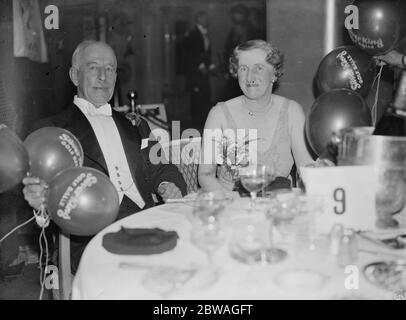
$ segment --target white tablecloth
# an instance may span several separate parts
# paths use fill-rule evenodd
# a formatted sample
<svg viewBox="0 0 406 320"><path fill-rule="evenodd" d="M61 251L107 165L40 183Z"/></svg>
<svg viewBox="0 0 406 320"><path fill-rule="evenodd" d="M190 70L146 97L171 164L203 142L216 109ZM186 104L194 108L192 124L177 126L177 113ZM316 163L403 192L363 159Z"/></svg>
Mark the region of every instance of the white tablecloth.
<svg viewBox="0 0 406 320"><path fill-rule="evenodd" d="M142 265L160 265L187 268L193 265L207 266L208 262L206 254L191 243L190 236L192 225L192 205L179 203L161 205L130 216L114 223L95 236L84 251L78 270L73 282L72 299L162 299L162 295L146 288L143 282L149 271L145 268L120 268L119 263L134 263ZM370 262L392 258L388 255L382 255L360 252L355 264L359 270L359 289L348 290L345 285L350 274L346 273L344 268L339 267L333 255L310 255L299 258L287 247L289 254L287 259L277 264L248 266L235 260L230 256L228 244L226 243L215 252L214 263L220 269L220 278L213 285L195 290L181 288L167 298L172 299L243 299L383 299L392 299L395 294L371 285L363 276L363 267ZM173 250L154 255L118 255L110 253L102 247L102 238L104 234L120 230L121 226L132 228L146 227L150 228L157 227L167 230L175 230L179 236L177 245ZM293 285L297 281L288 277L306 274L307 270L313 270L324 276L326 280L320 287L301 286L300 280L297 286ZM237 217L231 220L230 225L239 220L238 215L244 212L248 199L237 199L229 206L226 213L228 217ZM359 244L370 248L371 244ZM286 280L281 286L281 279ZM285 245L276 243L279 247ZM286 277L281 278L281 273Z"/></svg>

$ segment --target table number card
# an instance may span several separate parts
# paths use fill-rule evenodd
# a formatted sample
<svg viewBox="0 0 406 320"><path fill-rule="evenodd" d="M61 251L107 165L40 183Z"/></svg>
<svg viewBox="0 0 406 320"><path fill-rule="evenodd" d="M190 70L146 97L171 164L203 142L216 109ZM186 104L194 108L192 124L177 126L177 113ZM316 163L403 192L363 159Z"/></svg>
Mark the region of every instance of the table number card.
<svg viewBox="0 0 406 320"><path fill-rule="evenodd" d="M346 227L358 230L371 230L375 229L376 212L375 211L375 188L377 181L373 166L339 166L335 167L309 168L301 167L301 175L306 187L306 193L310 199L322 199L323 213L316 217L316 223L317 229L321 232L329 232L334 224L341 224Z"/></svg>

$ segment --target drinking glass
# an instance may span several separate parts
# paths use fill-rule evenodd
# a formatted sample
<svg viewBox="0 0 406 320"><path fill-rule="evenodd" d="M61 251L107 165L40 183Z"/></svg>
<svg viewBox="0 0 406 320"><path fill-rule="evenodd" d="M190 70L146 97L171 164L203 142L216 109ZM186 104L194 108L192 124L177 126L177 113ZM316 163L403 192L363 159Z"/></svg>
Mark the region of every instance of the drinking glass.
<svg viewBox="0 0 406 320"><path fill-rule="evenodd" d="M251 213L255 210L255 206L256 202L257 192L263 189L275 179L274 167L270 165L254 165L256 166L251 166L244 169L240 171L240 176L241 182L244 188L250 192L251 203L250 208Z"/></svg>
<svg viewBox="0 0 406 320"><path fill-rule="evenodd" d="M267 218L269 222L269 246L264 249L261 254L261 262L264 264L271 264L279 262L285 259L288 255L286 251L280 248L275 247L274 244L274 233L275 223L274 225L275 220L272 214L272 211L267 211Z"/></svg>
<svg viewBox="0 0 406 320"><path fill-rule="evenodd" d="M230 256L237 261L246 265L246 271L241 278L242 284L245 288L247 294L254 293L259 281L263 281L257 277L256 267L259 263L262 264L262 256L266 246L266 226L264 217L256 215L251 215L237 222L234 220L232 227L232 236L229 245Z"/></svg>
<svg viewBox="0 0 406 320"><path fill-rule="evenodd" d="M193 213L197 220L204 224L208 222L208 218L212 216L219 220L221 214L225 208L227 204L227 196L223 191L219 190L218 191L206 192L199 192L194 202L194 206Z"/></svg>
<svg viewBox="0 0 406 320"><path fill-rule="evenodd" d="M194 245L205 252L208 258L209 263L210 267L214 269L214 261L213 257L214 253L224 242L225 238L224 233L221 227L218 219L213 216L209 216L207 220L203 223L198 223L192 228L191 235L191 240Z"/></svg>
<svg viewBox="0 0 406 320"><path fill-rule="evenodd" d="M232 257L238 261L246 264L251 265L261 260L261 254L265 247L266 240L265 239L264 225L264 221L259 219L250 218L247 220L243 220L237 225L233 225L233 232L232 237L230 243L230 252Z"/></svg>
<svg viewBox="0 0 406 320"><path fill-rule="evenodd" d="M287 252L280 248L275 247L274 243L275 241L275 230L278 230L281 236L283 241L288 241L289 246L294 244L288 240L289 237L299 233L299 229L303 229L306 225L299 218L303 216L303 211L306 206L303 193L297 191L283 190L278 190L270 193L270 199L266 214L269 224L269 246L265 251L263 255L263 260L269 264L278 262L285 259L287 256Z"/></svg>
<svg viewBox="0 0 406 320"><path fill-rule="evenodd" d="M195 201L194 208L194 215L195 219L191 234L191 242L207 254L210 266L213 267L213 253L223 244L225 237L221 226L222 220L222 213L231 200L223 191L219 190L220 191L204 192L199 193Z"/></svg>

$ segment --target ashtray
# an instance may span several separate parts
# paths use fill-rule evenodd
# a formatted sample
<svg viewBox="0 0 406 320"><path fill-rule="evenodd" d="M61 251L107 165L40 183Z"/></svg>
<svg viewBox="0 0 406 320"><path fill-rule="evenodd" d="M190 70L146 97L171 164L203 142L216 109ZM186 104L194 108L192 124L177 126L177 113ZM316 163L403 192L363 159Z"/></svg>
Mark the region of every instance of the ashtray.
<svg viewBox="0 0 406 320"><path fill-rule="evenodd" d="M364 275L369 282L376 286L386 290L392 291L392 292L406 289L406 260L390 260L388 261L382 261L371 263L364 267Z"/></svg>

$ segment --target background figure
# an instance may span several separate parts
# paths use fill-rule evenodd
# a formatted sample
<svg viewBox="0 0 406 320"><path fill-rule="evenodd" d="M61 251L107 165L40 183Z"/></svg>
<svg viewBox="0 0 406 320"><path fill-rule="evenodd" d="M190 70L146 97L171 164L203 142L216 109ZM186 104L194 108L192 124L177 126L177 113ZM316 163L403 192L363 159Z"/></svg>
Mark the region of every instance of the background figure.
<svg viewBox="0 0 406 320"><path fill-rule="evenodd" d="M232 7L230 11L231 15L232 26L227 36L223 54L224 68L224 76L226 83L224 92L220 100L224 101L240 95L242 94L241 90L236 79L229 74L229 59L232 54L235 47L249 40L256 39L260 39L262 35L260 31L256 29L249 19L249 10L244 4L239 4Z"/></svg>
<svg viewBox="0 0 406 320"><path fill-rule="evenodd" d="M200 130L204 127L204 122L211 107L210 74L215 68L211 61L211 49L208 31L208 16L207 12L201 11L196 14L195 19L196 24L185 36L186 68L186 87L190 94L191 106L192 126Z"/></svg>
<svg viewBox="0 0 406 320"><path fill-rule="evenodd" d="M24 260L23 262L18 261L19 249L18 233L16 232L8 236L0 245L0 278L21 274L21 273L25 264ZM3 193L0 193L0 206L1 210L0 219L0 239L4 236L18 224L17 211L17 193L22 191L21 190L20 184L12 189Z"/></svg>

